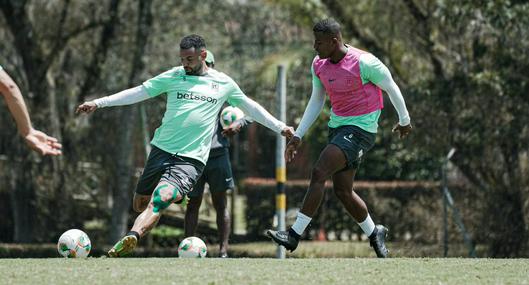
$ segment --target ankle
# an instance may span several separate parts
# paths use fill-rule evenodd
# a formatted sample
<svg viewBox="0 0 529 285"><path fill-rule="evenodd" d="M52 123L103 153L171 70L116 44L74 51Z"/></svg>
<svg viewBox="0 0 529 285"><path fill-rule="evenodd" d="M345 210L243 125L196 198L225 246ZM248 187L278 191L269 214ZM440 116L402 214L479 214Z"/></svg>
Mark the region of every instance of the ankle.
<svg viewBox="0 0 529 285"><path fill-rule="evenodd" d="M135 236L138 241L140 238L140 236L138 232L134 231L129 231L127 234L127 236Z"/></svg>
<svg viewBox="0 0 529 285"><path fill-rule="evenodd" d="M301 236L294 230L291 227L288 231L290 236L294 237L297 240L299 240Z"/></svg>
<svg viewBox="0 0 529 285"><path fill-rule="evenodd" d="M371 234L368 238L371 239L375 238L378 232L378 228L377 230L376 226Z"/></svg>

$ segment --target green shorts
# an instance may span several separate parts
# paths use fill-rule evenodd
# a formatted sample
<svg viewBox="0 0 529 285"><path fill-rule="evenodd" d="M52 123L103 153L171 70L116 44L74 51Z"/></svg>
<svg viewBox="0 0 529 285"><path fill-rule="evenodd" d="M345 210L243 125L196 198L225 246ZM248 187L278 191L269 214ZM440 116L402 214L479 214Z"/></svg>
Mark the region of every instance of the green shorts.
<svg viewBox="0 0 529 285"><path fill-rule="evenodd" d="M225 192L230 189L234 189L234 183L229 155L227 151L222 154L214 157L210 157L207 162L202 175L199 180L195 185L193 191L187 193L188 197L198 197L202 195L204 190L205 183L208 183L210 192L214 193L217 192Z"/></svg>
<svg viewBox="0 0 529 285"><path fill-rule="evenodd" d="M358 169L363 157L373 146L375 142L376 134L368 132L356 126L349 125L336 128L329 128L328 141L329 144L333 144L340 148L346 156L347 164L346 169Z"/></svg>

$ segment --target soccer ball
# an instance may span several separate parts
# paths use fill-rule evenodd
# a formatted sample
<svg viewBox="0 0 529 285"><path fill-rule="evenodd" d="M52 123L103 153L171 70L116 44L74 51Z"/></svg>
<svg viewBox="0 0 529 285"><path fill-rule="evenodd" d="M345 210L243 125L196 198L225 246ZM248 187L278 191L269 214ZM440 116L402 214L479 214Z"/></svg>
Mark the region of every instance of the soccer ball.
<svg viewBox="0 0 529 285"><path fill-rule="evenodd" d="M243 118L244 116L244 112L238 108L236 107L228 106L222 110L220 116L220 122L222 126L224 129L228 127L235 121Z"/></svg>
<svg viewBox="0 0 529 285"><path fill-rule="evenodd" d="M188 237L181 241L181 242L178 247L178 256L181 258L201 258L206 257L207 252L207 248L205 244L200 238L196 237Z"/></svg>
<svg viewBox="0 0 529 285"><path fill-rule="evenodd" d="M91 242L89 238L86 233L80 230L76 229L70 229L61 235L58 241L57 247L59 254L65 257L78 258L82 258L87 257L91 249Z"/></svg>

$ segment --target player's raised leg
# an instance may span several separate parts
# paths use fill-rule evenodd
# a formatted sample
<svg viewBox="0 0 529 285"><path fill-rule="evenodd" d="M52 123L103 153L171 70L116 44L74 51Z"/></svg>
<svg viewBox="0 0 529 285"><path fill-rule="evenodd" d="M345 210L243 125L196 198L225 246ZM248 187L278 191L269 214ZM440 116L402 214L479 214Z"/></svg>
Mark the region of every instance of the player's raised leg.
<svg viewBox="0 0 529 285"><path fill-rule="evenodd" d="M337 171L346 167L346 158L342 150L333 144L329 144L322 152L316 164L312 170L310 184L305 196L301 210L298 213L296 220L292 227L287 231L280 231L268 230L267 233L275 242L293 252L297 247L300 237L303 233L319 207L324 196L324 189L325 181L333 175Z"/></svg>
<svg viewBox="0 0 529 285"><path fill-rule="evenodd" d="M333 186L335 194L344 206L347 211L355 220L370 240L370 244L374 249L377 257L384 258L388 256L388 251L385 245L385 240L388 229L381 225L375 225L368 212L368 209L364 201L353 191L353 182L356 171L354 168L350 168L333 174Z"/></svg>
<svg viewBox="0 0 529 285"><path fill-rule="evenodd" d="M182 200L184 198L177 187L165 181L161 181L157 186L153 193L150 201L146 209L137 217L133 226L130 232L113 246L108 253L109 256L114 257L120 257L130 255L136 246L139 239L149 232L158 222L161 216L162 211L166 209L171 203Z"/></svg>

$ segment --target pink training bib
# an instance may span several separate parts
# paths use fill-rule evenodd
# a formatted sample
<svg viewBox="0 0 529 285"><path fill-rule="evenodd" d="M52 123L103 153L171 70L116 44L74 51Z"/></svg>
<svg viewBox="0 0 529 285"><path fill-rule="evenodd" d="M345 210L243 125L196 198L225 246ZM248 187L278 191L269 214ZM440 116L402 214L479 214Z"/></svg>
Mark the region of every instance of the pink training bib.
<svg viewBox="0 0 529 285"><path fill-rule="evenodd" d="M332 110L337 116L357 116L367 114L383 108L383 101L381 89L370 82L363 85L360 70L360 55L367 53L367 52L349 46L347 54L339 63L335 64L331 63L329 59L321 59L317 55L313 62L313 69L315 74L320 80L329 96L331 102Z"/></svg>

